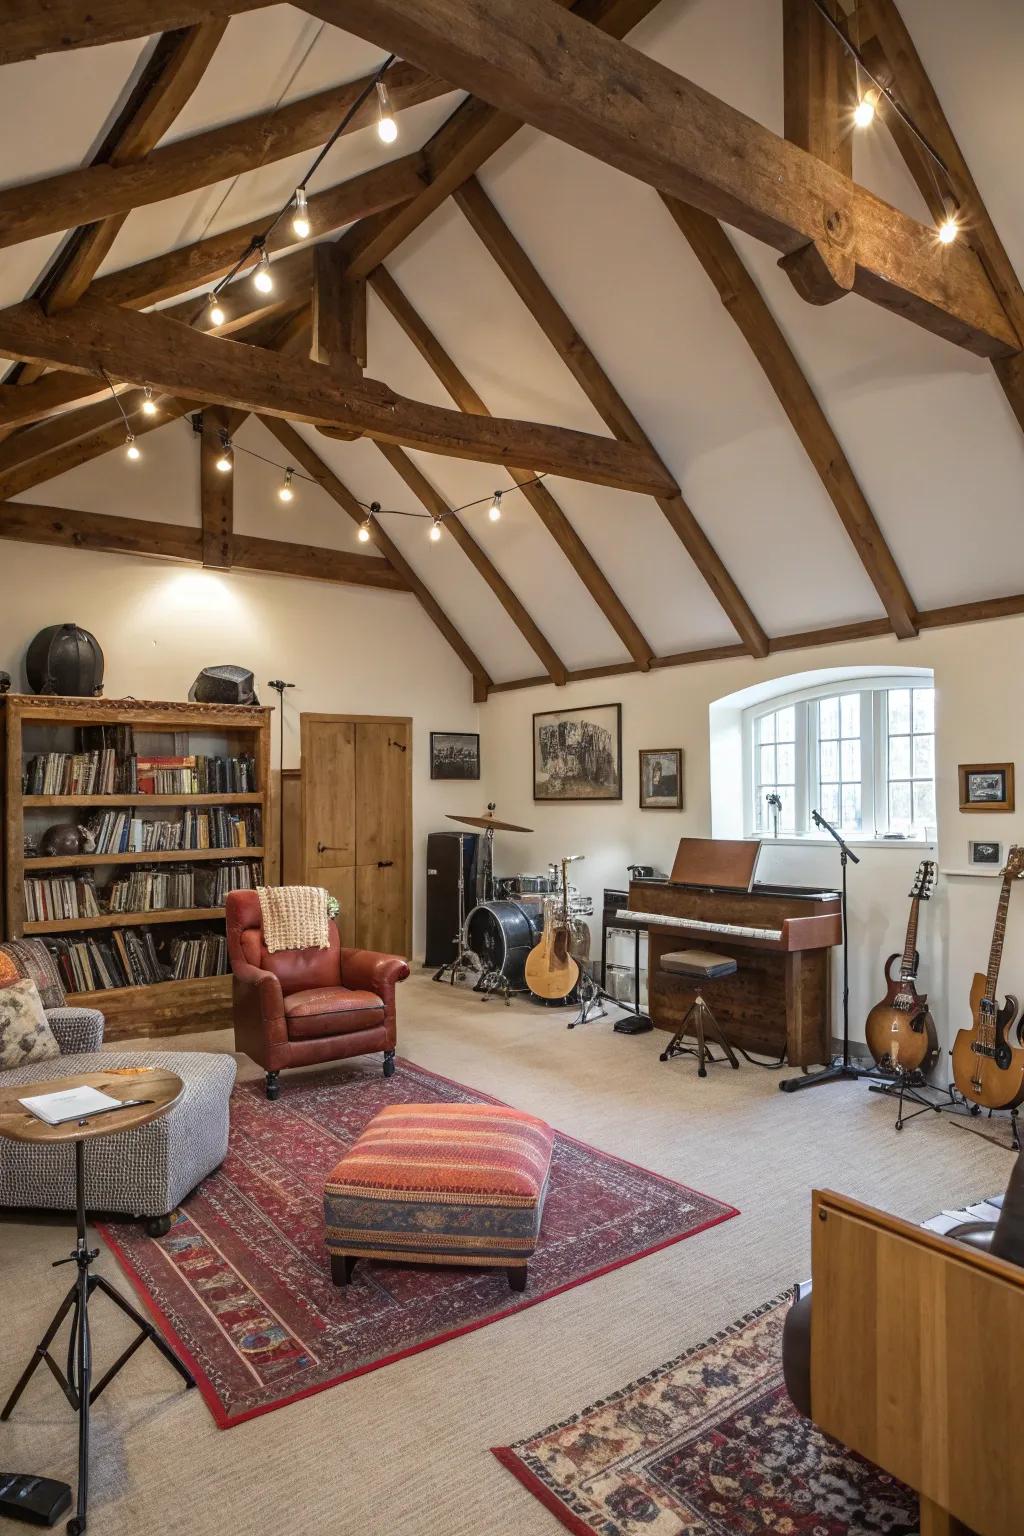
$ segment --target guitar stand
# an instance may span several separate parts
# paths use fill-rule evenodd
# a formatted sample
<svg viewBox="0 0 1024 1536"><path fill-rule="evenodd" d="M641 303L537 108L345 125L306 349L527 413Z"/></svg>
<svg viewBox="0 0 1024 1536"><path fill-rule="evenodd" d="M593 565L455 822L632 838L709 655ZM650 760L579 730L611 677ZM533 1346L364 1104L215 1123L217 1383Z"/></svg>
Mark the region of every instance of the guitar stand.
<svg viewBox="0 0 1024 1536"><path fill-rule="evenodd" d="M898 1109L894 1129L900 1131L909 1121L930 1110L938 1114L953 1104L951 1094L949 1106L926 1098L922 1090L929 1087L918 1071L908 1072L897 1069L892 1082L871 1084L868 1091L898 1098ZM909 1114L904 1114L904 1104L908 1100L920 1106Z"/></svg>
<svg viewBox="0 0 1024 1536"><path fill-rule="evenodd" d="M954 1114L952 1123L982 1137L993 1144L1002 1146L984 1131L970 1122L981 1116L982 1109L960 1093L952 1083L948 1089L950 1100L950 1108L956 1111L967 1110L966 1117L959 1113ZM1011 1131L1011 1150L1020 1153L1022 1146L1019 1118L1019 1107L1012 1107L1009 1112ZM990 1121L995 1111L990 1109L987 1117Z"/></svg>

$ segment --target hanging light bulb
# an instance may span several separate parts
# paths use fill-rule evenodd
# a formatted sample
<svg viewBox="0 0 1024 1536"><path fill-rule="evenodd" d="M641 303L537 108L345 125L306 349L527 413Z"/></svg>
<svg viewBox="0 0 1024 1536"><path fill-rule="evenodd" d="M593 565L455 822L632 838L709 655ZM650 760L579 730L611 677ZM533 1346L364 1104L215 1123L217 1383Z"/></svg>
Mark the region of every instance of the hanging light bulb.
<svg viewBox="0 0 1024 1536"><path fill-rule="evenodd" d="M221 437L222 447L220 455L215 462L216 469L222 473L230 473L233 467L232 458L232 445L225 432Z"/></svg>
<svg viewBox="0 0 1024 1536"><path fill-rule="evenodd" d="M875 118L878 93L874 88L865 91L860 98L854 110L853 119L855 126L862 129L869 127Z"/></svg>
<svg viewBox="0 0 1024 1536"><path fill-rule="evenodd" d="M134 433L129 429L126 436L125 443L125 449L126 457L132 461L138 461L141 457L141 453L136 443Z"/></svg>
<svg viewBox="0 0 1024 1536"><path fill-rule="evenodd" d="M261 248L259 259L253 275L253 284L262 293L270 293L273 289L273 279L271 273L269 259L265 248Z"/></svg>
<svg viewBox="0 0 1024 1536"><path fill-rule="evenodd" d="M142 408L144 414L151 417L157 413L157 407L154 400L151 387L146 386L145 391L145 396Z"/></svg>
<svg viewBox="0 0 1024 1536"><path fill-rule="evenodd" d="M489 519L493 522L500 520L501 514L501 507L502 493L496 490L488 510Z"/></svg>
<svg viewBox="0 0 1024 1536"><path fill-rule="evenodd" d="M368 517L360 526L357 533L357 537L359 541L364 543L369 542L371 537L370 528L370 521Z"/></svg>
<svg viewBox="0 0 1024 1536"><path fill-rule="evenodd" d="M292 228L298 239L307 239L311 231L306 194L304 189L301 185L296 190L294 198L294 213L292 219Z"/></svg>
<svg viewBox="0 0 1024 1536"><path fill-rule="evenodd" d="M440 520L435 518L430 531L429 537L432 542L438 542L441 538L442 532Z"/></svg>
<svg viewBox="0 0 1024 1536"><path fill-rule="evenodd" d="M389 95L383 79L379 79L376 83L376 89L378 101L378 117L377 130L380 140L386 144L394 143L398 136L398 128L394 117Z"/></svg>
<svg viewBox="0 0 1024 1536"><path fill-rule="evenodd" d="M294 499L294 493L292 486L293 469L289 465L286 469L283 482L278 491L278 497L282 502L289 503Z"/></svg>
<svg viewBox="0 0 1024 1536"><path fill-rule="evenodd" d="M208 313L209 322L213 327L218 327L224 324L226 316L215 295L211 295Z"/></svg>
<svg viewBox="0 0 1024 1536"><path fill-rule="evenodd" d="M960 231L959 210L955 201L948 197L944 199L945 216L938 226L937 233L939 241L946 245L952 244L956 239Z"/></svg>

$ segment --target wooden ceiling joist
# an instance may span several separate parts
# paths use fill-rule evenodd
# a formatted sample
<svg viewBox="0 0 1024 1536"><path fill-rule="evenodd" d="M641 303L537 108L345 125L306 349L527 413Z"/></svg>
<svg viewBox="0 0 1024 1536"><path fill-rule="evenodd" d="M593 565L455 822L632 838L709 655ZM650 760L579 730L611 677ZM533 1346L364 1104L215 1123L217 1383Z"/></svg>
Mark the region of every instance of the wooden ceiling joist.
<svg viewBox="0 0 1024 1536"><path fill-rule="evenodd" d="M915 606L906 584L850 464L808 380L759 289L718 221L667 196L665 205L718 292L726 310L746 340L778 398L838 514L860 560L887 613L894 632L903 639L916 635Z"/></svg>
<svg viewBox="0 0 1024 1536"><path fill-rule="evenodd" d="M379 451L432 516L443 521L444 532L452 537L466 555L546 669L550 681L558 685L564 684L568 674L565 665L529 614L525 607L479 545L428 479L401 448L378 442Z"/></svg>
<svg viewBox="0 0 1024 1536"><path fill-rule="evenodd" d="M840 173L661 64L611 38L549 0L305 0L316 15L435 71L495 106L657 188L744 230L790 258L812 246L838 293L851 290L982 356L1003 357L1019 351L1021 345L975 253L961 241L942 246L931 229L898 211Z"/></svg>
<svg viewBox="0 0 1024 1536"><path fill-rule="evenodd" d="M0 0L0 64L31 59L43 54L139 38L253 10L272 4L274 0L95 0L89 4L75 0Z"/></svg>
<svg viewBox="0 0 1024 1536"><path fill-rule="evenodd" d="M614 440L538 423L476 417L406 399L371 380L340 384L329 371L312 363L199 332L158 313L142 314L104 303L85 301L71 309L49 317L32 301L0 312L0 355L53 365L94 376L129 377L169 393L194 392L211 403L356 431L379 441L491 463L536 462L538 470L646 493L665 491L665 473L647 452Z"/></svg>
<svg viewBox="0 0 1024 1536"><path fill-rule="evenodd" d="M25 441L24 457L8 467L0 467L0 500L22 493L73 469L124 446L126 434L124 421L113 401L107 407L101 403L74 414L79 420L66 424L58 442L52 442L47 451L41 451L41 444L27 441L35 434L23 434L4 447L14 451ZM135 437L140 437L199 408L199 401L157 396L158 414L149 417L140 410L141 392L136 392L134 402L124 401L130 427Z"/></svg>
<svg viewBox="0 0 1024 1536"><path fill-rule="evenodd" d="M373 519L369 528L371 540L392 567L398 571L427 614L472 675L475 702L484 701L493 682L484 666L378 521ZM350 491L291 424L272 417L264 417L262 422L284 448L291 462L303 468L357 525L366 521L366 511Z"/></svg>
<svg viewBox="0 0 1024 1536"><path fill-rule="evenodd" d="M654 499L751 654L764 657L768 650L767 636L682 495L681 490L617 390L475 178L471 178L454 194L457 204L582 389L618 440L645 449L659 464L672 489Z"/></svg>
<svg viewBox="0 0 1024 1536"><path fill-rule="evenodd" d="M638 667L646 671L653 660L653 650L553 495L544 483L529 483L534 470L514 468L509 471L514 481L522 484L522 495L534 509ZM369 283L462 411L479 415L490 414L483 401L443 348L388 271L381 265L372 274Z"/></svg>
<svg viewBox="0 0 1024 1536"><path fill-rule="evenodd" d="M208 186L322 145L369 81L360 79L283 106L152 149L143 160L97 163L0 191L0 248L119 214ZM400 62L388 74L388 89L396 110L445 95L452 87ZM353 133L373 121L376 108L372 100L358 111L345 132Z"/></svg>

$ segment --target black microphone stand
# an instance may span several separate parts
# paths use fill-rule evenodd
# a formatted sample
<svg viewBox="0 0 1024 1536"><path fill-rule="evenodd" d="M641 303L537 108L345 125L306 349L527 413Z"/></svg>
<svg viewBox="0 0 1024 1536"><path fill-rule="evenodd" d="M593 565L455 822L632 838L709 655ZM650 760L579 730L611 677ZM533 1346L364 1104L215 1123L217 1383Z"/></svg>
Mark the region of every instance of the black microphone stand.
<svg viewBox="0 0 1024 1536"><path fill-rule="evenodd" d="M842 872L841 891L841 904L843 959L843 1048L841 1058L831 1061L828 1066L815 1072L783 1080L779 1083L780 1091L791 1092L819 1084L877 1076L874 1067L861 1067L851 1060L849 1046L849 980L847 902L847 860L859 863L861 859L849 847L837 830L816 811L812 811L812 818L817 826L827 831L839 846Z"/></svg>
<svg viewBox="0 0 1024 1536"><path fill-rule="evenodd" d="M278 884L284 886L284 784L283 779L284 765L284 693L286 689L293 688L296 684L280 679L269 680L268 685L279 694L279 782L278 787L279 857Z"/></svg>

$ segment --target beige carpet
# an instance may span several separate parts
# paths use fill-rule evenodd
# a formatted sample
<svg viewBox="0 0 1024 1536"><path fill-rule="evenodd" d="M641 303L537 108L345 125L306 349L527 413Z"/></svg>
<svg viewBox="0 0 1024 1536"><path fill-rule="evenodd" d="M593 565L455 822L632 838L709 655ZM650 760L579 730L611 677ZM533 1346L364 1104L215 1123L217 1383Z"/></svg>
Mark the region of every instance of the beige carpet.
<svg viewBox="0 0 1024 1536"><path fill-rule="evenodd" d="M553 1536L560 1527L487 1452L561 1418L686 1349L807 1272L809 1251L809 1190L829 1186L914 1219L1002 1188L1011 1168L1011 1154L930 1115L895 1135L891 1106L859 1084L824 1087L793 1096L778 1093L776 1072L718 1069L700 1083L690 1061L658 1062L665 1035L617 1036L605 1020L570 1033L561 1015L518 1002L510 1008L435 984L420 971L400 990L400 1054L546 1118L568 1133L739 1206L742 1216L514 1317L231 1430L218 1432L198 1393L184 1393L153 1349L141 1351L95 1407L91 1528L115 1536L148 1530L204 1536L264 1530L275 1536L478 1536L492 1532ZM0 1218L0 1390L5 1394L69 1281L69 1270L48 1268L71 1244L70 1222ZM41 1371L0 1436L0 1464L74 1479L73 1418L52 1377ZM92 1310L97 1363L113 1359L128 1331L101 1298ZM180 1037L181 1047L228 1048L228 1035ZM117 1264L104 1254L101 1269L122 1284Z"/></svg>

